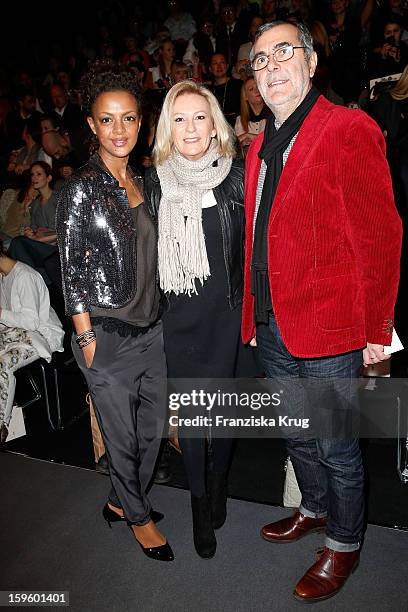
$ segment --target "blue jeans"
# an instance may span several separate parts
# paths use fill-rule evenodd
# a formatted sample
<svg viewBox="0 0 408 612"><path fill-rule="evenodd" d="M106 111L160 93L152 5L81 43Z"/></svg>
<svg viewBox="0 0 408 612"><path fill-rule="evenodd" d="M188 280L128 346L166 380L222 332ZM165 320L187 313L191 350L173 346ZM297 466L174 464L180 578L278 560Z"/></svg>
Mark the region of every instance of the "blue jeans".
<svg viewBox="0 0 408 612"><path fill-rule="evenodd" d="M347 552L359 549L363 531L364 519L364 475L358 439L320 438L309 439L299 432L299 437L292 435L286 441L288 453L291 458L302 497L300 512L309 517L327 517L326 542L327 547L340 552ZM310 359L296 358L289 353L282 339L274 316L270 315L269 324L257 325L257 340L258 352L267 378L330 379L357 379L362 362L362 351L355 351L335 356ZM290 412L289 417L300 417L302 410L302 405L307 399L304 389L299 380L299 385L291 384L291 397L285 410ZM356 409L358 405L357 399L353 398L349 405Z"/></svg>

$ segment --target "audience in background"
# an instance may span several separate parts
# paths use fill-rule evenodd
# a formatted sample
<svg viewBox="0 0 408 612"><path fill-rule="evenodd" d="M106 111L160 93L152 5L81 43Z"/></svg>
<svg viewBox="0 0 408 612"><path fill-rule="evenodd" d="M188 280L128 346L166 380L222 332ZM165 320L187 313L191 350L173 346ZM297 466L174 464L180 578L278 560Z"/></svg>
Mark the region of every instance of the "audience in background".
<svg viewBox="0 0 408 612"><path fill-rule="evenodd" d="M10 158L7 171L16 175L21 175L24 171L28 170L33 162L41 160L44 160L45 153L41 147L40 122L37 116L32 116L25 123L22 134L22 140L24 141L25 145L17 151L13 151Z"/></svg>
<svg viewBox="0 0 408 612"><path fill-rule="evenodd" d="M22 138L23 131L29 119L33 117L40 117L41 115L36 109L36 98L33 91L29 90L20 90L17 94L17 108L8 114L5 123L5 135L9 151L20 149L25 144Z"/></svg>
<svg viewBox="0 0 408 612"><path fill-rule="evenodd" d="M38 196L31 202L30 209L31 218L30 223L23 231L23 235L13 239L9 247L10 256L31 266L39 271L46 282L50 282L44 271L43 264L45 259L57 251L55 226L56 200L51 186L53 180L52 169L44 162L36 162L30 167L32 187L38 191Z"/></svg>
<svg viewBox="0 0 408 612"><path fill-rule="evenodd" d="M122 8L114 13L98 8L96 21L81 32L73 32L69 40L58 39L58 31L48 49L29 57L23 48L18 63L5 63L4 78L0 85L0 195L5 192L4 202L11 204L2 218L2 232L11 238L19 237L22 218L27 219L27 189L21 190L27 171L33 161L44 161L52 165L58 186L88 159L90 150L89 131L82 115L76 85L89 60L97 57L108 64L115 57L129 66L144 93L143 120L138 143L131 155L131 162L141 173L150 166L158 116L165 95L171 85L187 78L206 84L215 94L229 123L235 127L245 154L253 134L262 129L266 108L260 109L248 59L255 31L265 21L280 19L306 23L312 33L315 50L319 58L314 83L321 93L337 104L360 106L374 115L387 134L387 147L401 214L407 210L405 184L405 98L394 98L386 81L375 89L375 97L384 89L377 102L368 100L369 79L403 72L408 60L407 5L401 0L326 0L264 0L257 2L225 0L203 0L195 5L192 1L166 0L154 7L146 1L136 8Z"/></svg>
<svg viewBox="0 0 408 612"><path fill-rule="evenodd" d="M265 104L263 99L260 93L254 77L249 77L242 86L240 104L240 113L235 122L235 131L241 145L244 155L247 153L249 146L256 136L264 131L267 117L272 113Z"/></svg>
<svg viewBox="0 0 408 612"><path fill-rule="evenodd" d="M229 64L232 65L235 63L240 45L246 42L247 34L247 26L237 19L237 10L235 5L231 2L227 2L221 6L219 15L220 21L217 31L216 42L216 51L224 56Z"/></svg>
<svg viewBox="0 0 408 612"><path fill-rule="evenodd" d="M165 39L160 45L157 58L157 66L151 67L149 77L151 81L149 85L154 88L159 89L167 89L170 87L171 71L171 67L176 55L176 51L174 43L169 39Z"/></svg>
<svg viewBox="0 0 408 612"><path fill-rule="evenodd" d="M194 19L190 13L183 11L179 0L169 0L168 3L169 17L165 20L164 24L169 30L171 39L173 40L179 52L182 53L185 51L189 39L193 36L196 31L196 24Z"/></svg>
<svg viewBox="0 0 408 612"><path fill-rule="evenodd" d="M212 56L216 49L216 39L214 35L214 24L210 17L203 17L199 23L199 29L192 37L189 41L183 59L186 64L192 65L197 57L200 65L201 74L204 79L208 74L208 67Z"/></svg>
<svg viewBox="0 0 408 612"><path fill-rule="evenodd" d="M229 67L225 56L221 53L216 53L211 57L210 66L210 72L213 78L213 83L210 89L217 99L223 113L230 124L234 126L236 118L240 111L240 103L241 81L228 75Z"/></svg>
<svg viewBox="0 0 408 612"><path fill-rule="evenodd" d="M30 173L26 171L22 177L24 181L23 186L19 189L6 189L3 193L0 200L0 223L1 239L5 247L8 248L12 238L23 234L26 227L30 226L31 219L29 207L34 199L38 196L38 192L32 185Z"/></svg>
<svg viewBox="0 0 408 612"><path fill-rule="evenodd" d="M387 75L401 73L404 69L408 62L408 46L401 41L401 37L402 31L400 23L396 20L387 20L384 26L382 44L378 47L373 49L369 71L369 76L373 78L387 76Z"/></svg>

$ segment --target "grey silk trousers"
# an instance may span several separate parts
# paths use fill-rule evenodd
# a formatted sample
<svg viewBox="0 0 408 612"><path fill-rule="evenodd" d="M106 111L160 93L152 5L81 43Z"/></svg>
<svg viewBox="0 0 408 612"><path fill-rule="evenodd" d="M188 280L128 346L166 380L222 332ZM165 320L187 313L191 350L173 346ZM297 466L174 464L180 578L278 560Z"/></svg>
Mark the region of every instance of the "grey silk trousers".
<svg viewBox="0 0 408 612"><path fill-rule="evenodd" d="M87 369L81 349L72 341L73 352L79 367L84 375L93 401L95 411L106 449L112 486L109 499L114 505L122 508L128 523L143 525L150 520L149 513L152 508L145 492L151 480L163 433L167 407L166 382L166 365L163 342L162 325L160 321L147 332L134 337L130 336L122 337L116 332L108 333L99 325L95 326L96 338L96 351L91 367Z"/></svg>

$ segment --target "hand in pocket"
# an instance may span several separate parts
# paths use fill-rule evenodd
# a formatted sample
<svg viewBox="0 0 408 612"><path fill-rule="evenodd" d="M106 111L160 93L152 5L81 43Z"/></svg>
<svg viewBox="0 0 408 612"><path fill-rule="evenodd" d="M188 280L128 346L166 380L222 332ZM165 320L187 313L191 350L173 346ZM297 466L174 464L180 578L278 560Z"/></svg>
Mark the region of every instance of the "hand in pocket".
<svg viewBox="0 0 408 612"><path fill-rule="evenodd" d="M89 344L83 349L83 353L86 366L89 369L92 365L95 353L96 347L96 340L95 340Z"/></svg>

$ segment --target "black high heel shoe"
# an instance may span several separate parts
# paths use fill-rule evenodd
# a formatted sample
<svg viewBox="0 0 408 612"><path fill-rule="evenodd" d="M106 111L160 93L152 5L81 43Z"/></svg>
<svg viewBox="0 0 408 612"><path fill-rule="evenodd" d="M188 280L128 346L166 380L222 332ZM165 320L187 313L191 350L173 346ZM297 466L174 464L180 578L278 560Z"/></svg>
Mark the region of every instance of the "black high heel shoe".
<svg viewBox="0 0 408 612"><path fill-rule="evenodd" d="M111 523L118 522L126 522L125 517L120 515L114 511L109 507L108 503L106 503L102 510L103 517L111 529ZM164 514L154 510L151 510L150 515L151 520L156 524L164 518Z"/></svg>
<svg viewBox="0 0 408 612"><path fill-rule="evenodd" d="M168 542L162 545L155 547L145 547L138 541L134 532L131 525L130 526L131 530L134 536L136 541L139 545L145 555L150 558L154 560L169 562L174 560L174 554Z"/></svg>

